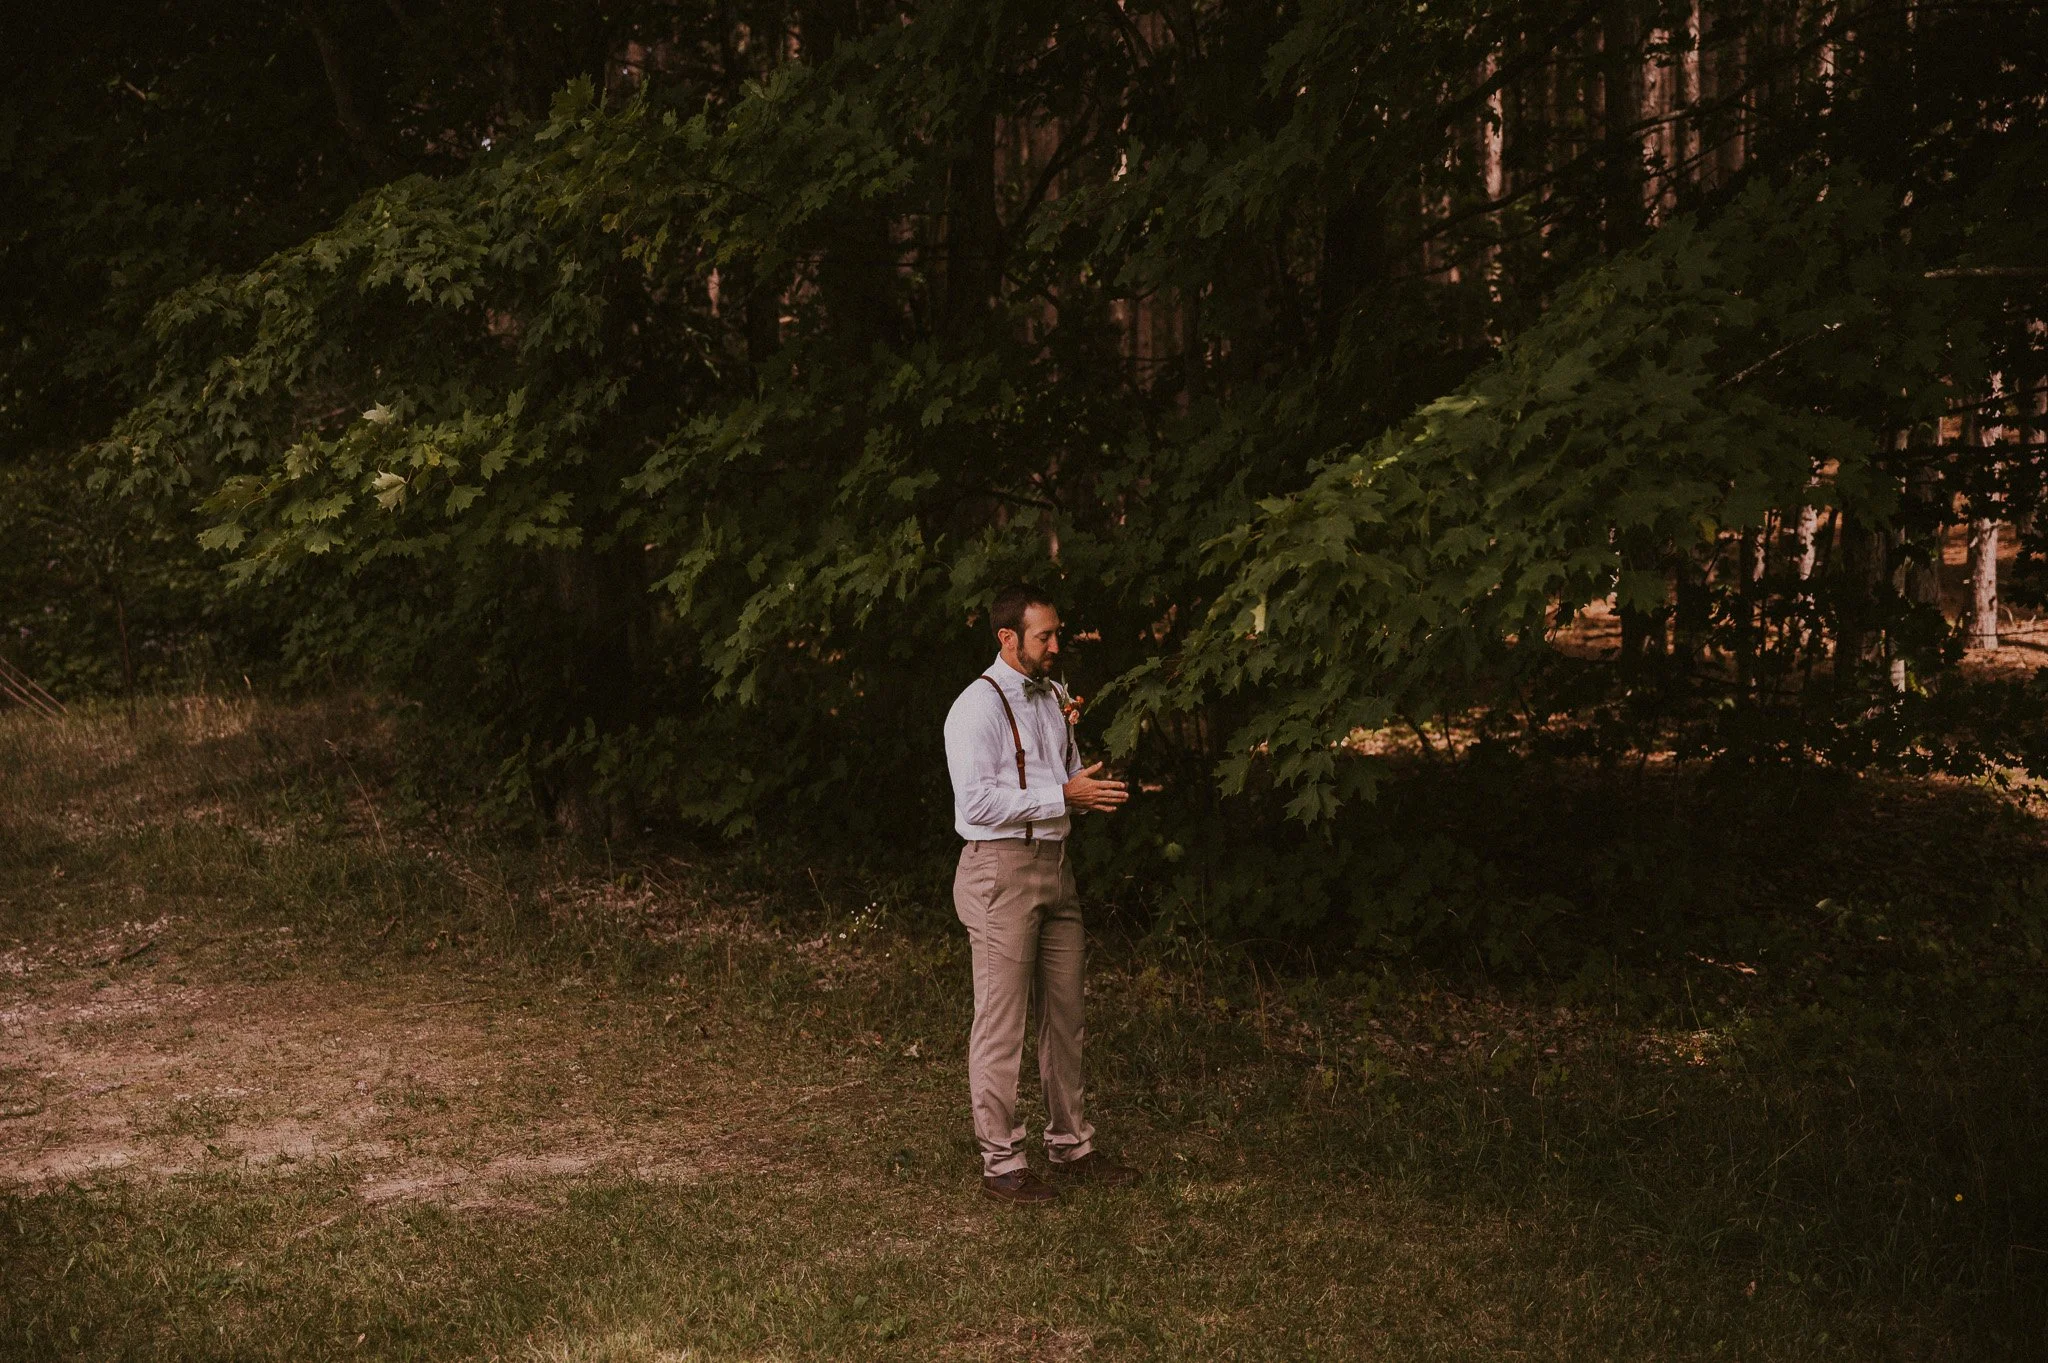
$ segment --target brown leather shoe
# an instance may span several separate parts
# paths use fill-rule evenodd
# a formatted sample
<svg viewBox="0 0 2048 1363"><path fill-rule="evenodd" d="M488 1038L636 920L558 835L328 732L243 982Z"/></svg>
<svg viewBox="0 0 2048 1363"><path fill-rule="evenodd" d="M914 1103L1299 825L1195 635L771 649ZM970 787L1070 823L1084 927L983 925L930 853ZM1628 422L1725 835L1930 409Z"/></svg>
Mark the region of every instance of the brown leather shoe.
<svg viewBox="0 0 2048 1363"><path fill-rule="evenodd" d="M1073 1160L1049 1163L1049 1171L1057 1180L1091 1184L1107 1187L1123 1187L1137 1183L1141 1176L1137 1169L1115 1163L1096 1151Z"/></svg>
<svg viewBox="0 0 2048 1363"><path fill-rule="evenodd" d="M995 1200L1013 1205L1033 1205L1055 1201L1058 1196L1058 1192L1030 1169L1018 1169L1002 1175L983 1177L982 1186L985 1195Z"/></svg>

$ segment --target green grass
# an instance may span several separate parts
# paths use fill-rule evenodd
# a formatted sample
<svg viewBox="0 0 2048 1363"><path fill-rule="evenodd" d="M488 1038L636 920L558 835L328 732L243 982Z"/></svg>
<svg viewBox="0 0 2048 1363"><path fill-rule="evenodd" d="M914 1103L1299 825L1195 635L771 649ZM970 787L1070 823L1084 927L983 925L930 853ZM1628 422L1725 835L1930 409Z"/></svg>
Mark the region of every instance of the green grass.
<svg viewBox="0 0 2048 1363"><path fill-rule="evenodd" d="M969 1007L964 948L939 907L812 869L677 848L591 849L510 840L402 798L400 740L376 706L344 698L295 707L194 698L46 724L0 715L0 1112L0 1225L0 1357L28 1359L1539 1358L2036 1358L2048 1353L2048 1252L2041 828L1976 787L1866 782L1825 815L1866 833L1760 873L1739 847L1688 861L1684 873L1769 882L1720 923L1579 923L1524 974L1488 977L1340 953L1255 952L1106 915L1091 970L1091 1102L1110 1149L1149 1170L1139 1189L1012 1213L978 1197L960 1057Z"/></svg>

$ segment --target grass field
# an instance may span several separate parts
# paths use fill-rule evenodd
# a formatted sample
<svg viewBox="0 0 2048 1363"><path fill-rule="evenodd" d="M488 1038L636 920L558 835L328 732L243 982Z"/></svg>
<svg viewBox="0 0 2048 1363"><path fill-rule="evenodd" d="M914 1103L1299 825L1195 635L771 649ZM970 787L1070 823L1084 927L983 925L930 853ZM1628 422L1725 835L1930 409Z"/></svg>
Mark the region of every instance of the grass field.
<svg viewBox="0 0 2048 1363"><path fill-rule="evenodd" d="M46 722L0 713L0 1356L10 1359L1816 1359L2048 1358L2048 828L2009 798L1970 785L1863 781L1811 814L1840 836L1765 877L1730 861L1742 912L1721 923L1645 925L1640 952L1588 949L1509 976L1216 942L1105 917L1091 967L1091 1102L1108 1149L1149 1171L1141 1187L1018 1213L980 1198L964 1100L967 963L945 908L829 870L672 848L604 849L512 840L437 813L401 788L390 717L356 698L292 706L200 696Z"/></svg>

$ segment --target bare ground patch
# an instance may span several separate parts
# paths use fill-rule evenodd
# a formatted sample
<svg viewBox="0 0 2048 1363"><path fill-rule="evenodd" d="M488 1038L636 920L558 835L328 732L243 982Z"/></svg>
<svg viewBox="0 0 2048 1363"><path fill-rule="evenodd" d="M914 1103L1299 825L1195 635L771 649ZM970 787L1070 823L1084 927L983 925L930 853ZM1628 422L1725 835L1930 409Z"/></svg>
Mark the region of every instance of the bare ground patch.
<svg viewBox="0 0 2048 1363"><path fill-rule="evenodd" d="M697 1054L643 1009L616 1009L535 983L479 981L421 968L388 980L344 980L299 972L248 982L216 968L200 974L182 957L147 968L41 970L0 981L0 1108L14 1115L0 1121L0 1186L26 1191L110 1177L151 1180L234 1167L286 1175L296 1168L359 1167L358 1193L367 1203L429 1199L464 1205L491 1205L511 1185L603 1174L690 1181L713 1174L774 1169L803 1142L791 1132L814 1125L822 1113L867 1099L862 1062L836 1059L836 1082L774 1085ZM290 944L272 939L261 946L288 954Z"/></svg>

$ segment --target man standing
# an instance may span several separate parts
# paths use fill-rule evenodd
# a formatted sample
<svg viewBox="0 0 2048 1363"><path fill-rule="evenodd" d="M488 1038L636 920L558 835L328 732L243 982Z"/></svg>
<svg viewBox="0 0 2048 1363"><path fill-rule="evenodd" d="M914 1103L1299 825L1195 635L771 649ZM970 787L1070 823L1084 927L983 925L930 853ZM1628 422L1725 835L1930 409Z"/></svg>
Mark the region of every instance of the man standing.
<svg viewBox="0 0 2048 1363"><path fill-rule="evenodd" d="M1001 653L995 662L959 695L945 722L945 741L955 800L956 829L965 840L954 884L955 909L970 936L975 1006L967 1058L974 1124L983 1162L983 1190L992 1198L1017 1205L1052 1201L1058 1191L1028 1168L1016 1101L1029 1002L1035 985L1039 1001L1038 1058L1048 1121L1043 1144L1054 1179L1120 1185L1136 1181L1137 1173L1096 1153L1083 1111L1083 923L1065 847L1072 809L1111 811L1127 800L1125 783L1098 778L1101 762L1082 768L1074 742L1068 698L1049 674L1059 652L1059 614L1043 592L1019 584L997 594L990 615Z"/></svg>

